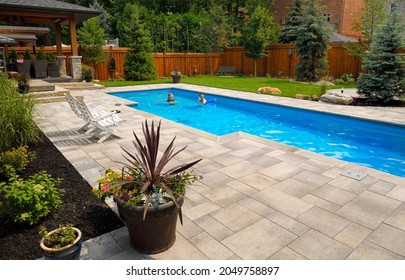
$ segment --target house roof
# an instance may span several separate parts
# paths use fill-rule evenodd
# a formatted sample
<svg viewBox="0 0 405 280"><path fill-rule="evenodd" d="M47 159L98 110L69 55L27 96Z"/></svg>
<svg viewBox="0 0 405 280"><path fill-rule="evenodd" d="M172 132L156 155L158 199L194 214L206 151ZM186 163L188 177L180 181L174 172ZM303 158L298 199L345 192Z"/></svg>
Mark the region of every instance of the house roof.
<svg viewBox="0 0 405 280"><path fill-rule="evenodd" d="M330 42L356 42L358 41L350 37L348 37L338 33L333 33L330 38L329 41Z"/></svg>
<svg viewBox="0 0 405 280"><path fill-rule="evenodd" d="M92 17L100 15L102 12L98 10L69 3L53 0L0 0L0 14L3 18L7 16L7 17L11 17L15 16L23 18L25 16L30 17L34 14L40 14L45 15L53 19L53 21L59 19L63 24L67 24L66 15L73 14L75 17L77 23Z"/></svg>

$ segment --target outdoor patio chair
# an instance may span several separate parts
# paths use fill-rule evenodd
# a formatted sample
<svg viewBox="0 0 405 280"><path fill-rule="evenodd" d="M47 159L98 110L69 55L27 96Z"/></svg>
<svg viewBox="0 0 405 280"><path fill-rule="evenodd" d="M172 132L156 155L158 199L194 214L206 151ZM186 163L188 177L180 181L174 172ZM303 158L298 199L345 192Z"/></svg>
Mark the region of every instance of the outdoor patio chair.
<svg viewBox="0 0 405 280"><path fill-rule="evenodd" d="M78 100L73 96L68 93L64 94L67 100L69 105L74 113L80 118L86 121L86 124L82 126L79 130L85 131L87 135L88 134L89 134L95 130L96 128L94 125L92 128L92 123L86 119L81 111L78 104ZM90 106L91 103L86 104L91 114L94 118L99 118L103 116L111 115L115 123L119 123L123 121L123 120L116 115L115 114L107 113L103 106L91 107ZM111 113L115 113L117 112L113 112Z"/></svg>
<svg viewBox="0 0 405 280"><path fill-rule="evenodd" d="M93 126L95 127L93 137L98 138L98 143L102 142L112 135L121 138L114 133L114 127L124 121L115 115L118 112L114 111L106 114L101 114L100 111L92 112L85 102L82 100L77 100L77 104L80 111L84 119ZM86 133L87 134L91 133L88 130ZM105 134L101 136L104 132Z"/></svg>

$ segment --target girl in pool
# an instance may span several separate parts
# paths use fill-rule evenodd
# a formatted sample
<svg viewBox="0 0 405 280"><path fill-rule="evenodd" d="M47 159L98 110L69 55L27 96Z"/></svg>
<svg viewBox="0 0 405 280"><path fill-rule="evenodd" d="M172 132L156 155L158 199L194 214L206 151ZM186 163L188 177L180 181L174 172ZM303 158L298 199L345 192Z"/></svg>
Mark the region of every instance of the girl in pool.
<svg viewBox="0 0 405 280"><path fill-rule="evenodd" d="M203 104L204 106L207 102L205 98L204 99L204 94L202 93L199 94L199 100L198 98L197 102Z"/></svg>

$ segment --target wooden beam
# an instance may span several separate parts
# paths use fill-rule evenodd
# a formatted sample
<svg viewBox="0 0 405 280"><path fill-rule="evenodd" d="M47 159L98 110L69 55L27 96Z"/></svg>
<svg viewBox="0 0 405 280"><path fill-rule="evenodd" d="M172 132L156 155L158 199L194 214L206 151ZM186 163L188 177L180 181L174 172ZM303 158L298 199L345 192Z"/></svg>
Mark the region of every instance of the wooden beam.
<svg viewBox="0 0 405 280"><path fill-rule="evenodd" d="M57 52L57 56L61 56L63 55L62 48L61 29L61 25L58 21L56 24L55 22L55 36Z"/></svg>
<svg viewBox="0 0 405 280"><path fill-rule="evenodd" d="M69 26L71 42L71 51L73 56L78 56L78 48L76 30L76 23L74 14L70 14L69 19Z"/></svg>

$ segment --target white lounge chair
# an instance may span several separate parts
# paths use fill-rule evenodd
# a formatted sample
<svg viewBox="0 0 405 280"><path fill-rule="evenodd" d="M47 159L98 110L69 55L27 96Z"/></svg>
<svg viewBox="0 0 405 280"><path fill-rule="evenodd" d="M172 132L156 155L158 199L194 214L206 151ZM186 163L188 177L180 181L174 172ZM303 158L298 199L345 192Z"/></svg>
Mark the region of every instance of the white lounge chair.
<svg viewBox="0 0 405 280"><path fill-rule="evenodd" d="M79 129L87 132L85 133L88 134L95 130L96 127L91 127L92 125L91 121L87 120L83 115L82 111L80 109L78 104L78 100L73 96L68 93L65 93L65 96L68 102L68 103L72 110L77 116L86 121L86 124ZM99 118L103 116L106 116L111 115L115 123L117 124L123 121L122 119L121 119L116 115L106 112L102 106L98 106L93 108L89 107L89 104L87 103L87 107L94 118Z"/></svg>
<svg viewBox="0 0 405 280"><path fill-rule="evenodd" d="M107 139L109 136L113 135L119 138L114 132L114 127L123 121L119 118L114 111L109 113L104 114L100 113L102 111L92 112L85 102L81 100L77 100L77 106L79 110L85 121L86 121L96 128L93 137L98 138L98 143L100 143ZM102 137L101 135L104 131L105 133ZM88 131L85 133L87 134L90 132Z"/></svg>

